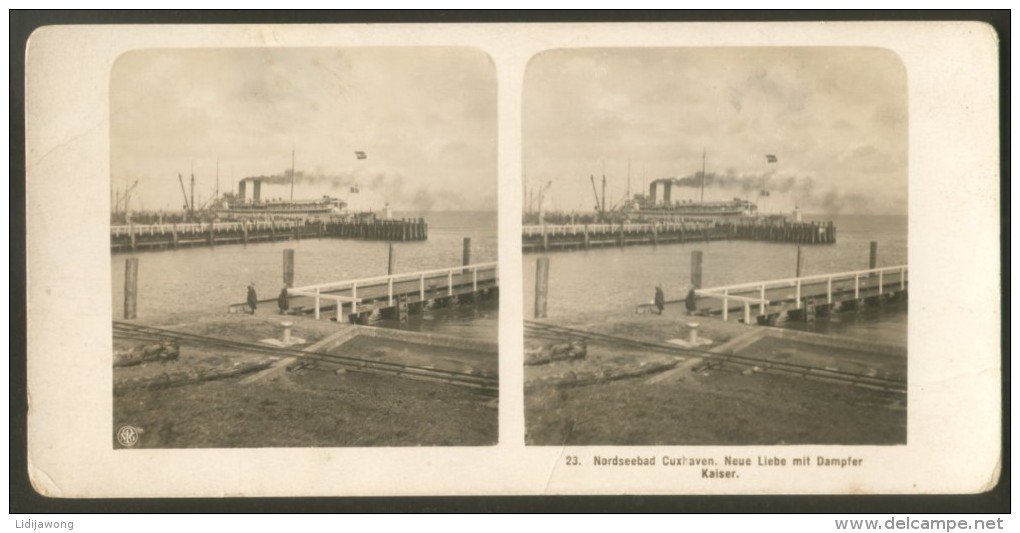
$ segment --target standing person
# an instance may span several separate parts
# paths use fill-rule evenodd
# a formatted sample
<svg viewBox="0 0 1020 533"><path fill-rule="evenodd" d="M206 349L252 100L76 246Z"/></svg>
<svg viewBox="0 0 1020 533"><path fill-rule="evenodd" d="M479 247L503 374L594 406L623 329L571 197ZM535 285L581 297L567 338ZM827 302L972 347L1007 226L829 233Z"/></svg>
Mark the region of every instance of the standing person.
<svg viewBox="0 0 1020 533"><path fill-rule="evenodd" d="M257 307L257 299L256 286L254 282L250 282L247 288L247 303L250 310L249 314L254 314Z"/></svg>
<svg viewBox="0 0 1020 533"><path fill-rule="evenodd" d="M659 315L661 315L664 309L665 299L664 292L662 288L661 283L657 283L655 287L655 291L654 302L656 308Z"/></svg>
<svg viewBox="0 0 1020 533"><path fill-rule="evenodd" d="M280 314L287 314L289 307L289 302L288 289L286 285L282 288L278 298L278 303Z"/></svg>
<svg viewBox="0 0 1020 533"><path fill-rule="evenodd" d="M692 286L687 295L685 301L686 310L688 315L693 315L697 308L697 296L695 292L695 287Z"/></svg>

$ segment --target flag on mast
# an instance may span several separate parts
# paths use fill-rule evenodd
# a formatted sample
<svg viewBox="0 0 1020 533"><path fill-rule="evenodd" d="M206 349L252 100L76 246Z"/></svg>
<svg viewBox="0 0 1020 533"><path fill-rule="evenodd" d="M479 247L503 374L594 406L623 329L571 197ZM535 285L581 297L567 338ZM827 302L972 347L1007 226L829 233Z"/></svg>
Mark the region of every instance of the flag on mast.
<svg viewBox="0 0 1020 533"><path fill-rule="evenodd" d="M768 164L769 163L777 163L778 161L777 156L773 154L767 154L765 156Z"/></svg>

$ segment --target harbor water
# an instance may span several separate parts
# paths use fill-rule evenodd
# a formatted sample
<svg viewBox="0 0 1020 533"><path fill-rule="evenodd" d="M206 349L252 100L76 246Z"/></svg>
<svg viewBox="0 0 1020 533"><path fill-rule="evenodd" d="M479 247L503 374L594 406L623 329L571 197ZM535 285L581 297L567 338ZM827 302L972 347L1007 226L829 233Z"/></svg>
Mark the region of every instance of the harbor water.
<svg viewBox="0 0 1020 533"><path fill-rule="evenodd" d="M176 316L198 313L225 313L229 305L245 301L247 283L256 282L259 299L275 299L282 287L283 250L295 249L295 285L306 285L387 275L389 242L324 238L241 245L229 245L112 255L112 291L114 317L119 318L123 304L125 261L126 257L137 257L139 262L137 311L139 318L172 320ZM495 212L456 212L404 213L396 212L394 218L424 218L430 227L427 241L394 243L397 273L461 266L463 257L463 238L471 238L472 263L493 262L497 260L497 217ZM495 339L498 325L498 302L477 305L440 309L411 317L407 322L381 321L373 325Z"/></svg>
<svg viewBox="0 0 1020 533"><path fill-rule="evenodd" d="M703 286L707 287L795 277L798 245L781 243L739 241L735 240L556 252L550 253L549 290L547 306L548 318L595 311L634 312L635 306L653 301L655 283L662 283L667 300L681 300L690 288L691 251L703 251ZM805 216L805 220L833 220L837 228L837 242L833 244L802 246L802 276L867 269L869 265L870 241L878 242L878 267L907 265L907 218L903 216L844 215L835 217ZM809 324L785 323L784 327L827 333L867 337L876 341L904 344L906 337L906 304L854 314L836 314L832 318ZM525 318L532 318L536 261L543 254L527 254L524 258L524 302Z"/></svg>

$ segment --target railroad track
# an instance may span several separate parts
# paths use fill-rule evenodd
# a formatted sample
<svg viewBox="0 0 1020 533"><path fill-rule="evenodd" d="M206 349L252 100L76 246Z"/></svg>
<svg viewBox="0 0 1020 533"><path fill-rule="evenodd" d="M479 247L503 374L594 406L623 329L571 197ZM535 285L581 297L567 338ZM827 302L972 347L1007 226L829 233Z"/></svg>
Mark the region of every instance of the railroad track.
<svg viewBox="0 0 1020 533"><path fill-rule="evenodd" d="M279 348L257 343L245 342L180 332L118 321L113 321L113 333L115 338L131 339L149 341L164 341L171 340L179 343L282 356L295 357L305 364L325 364L357 372L396 376L413 379L444 383L471 388L489 394L498 394L498 378L490 375L461 372L372 360L339 355L321 351L306 351L290 348Z"/></svg>
<svg viewBox="0 0 1020 533"><path fill-rule="evenodd" d="M555 340L574 339L673 354L704 358L708 364L720 366L727 364L756 368L762 371L794 375L801 377L845 384L865 388L906 395L907 387L906 381L866 375L834 369L816 367L794 363L781 362L768 359L752 357L732 353L714 352L702 349L684 348L669 344L644 341L592 332L579 329L525 320L525 333L529 336Z"/></svg>

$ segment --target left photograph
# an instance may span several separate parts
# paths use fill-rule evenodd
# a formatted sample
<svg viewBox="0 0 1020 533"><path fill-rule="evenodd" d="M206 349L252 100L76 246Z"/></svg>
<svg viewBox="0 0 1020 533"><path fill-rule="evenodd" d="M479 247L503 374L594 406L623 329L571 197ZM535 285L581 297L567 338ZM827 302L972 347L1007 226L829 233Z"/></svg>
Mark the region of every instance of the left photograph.
<svg viewBox="0 0 1020 533"><path fill-rule="evenodd" d="M135 50L118 57L110 78L110 241L113 311L113 448L488 446L498 442L498 381L497 144L496 73L489 55L471 47L389 48L251 48Z"/></svg>

